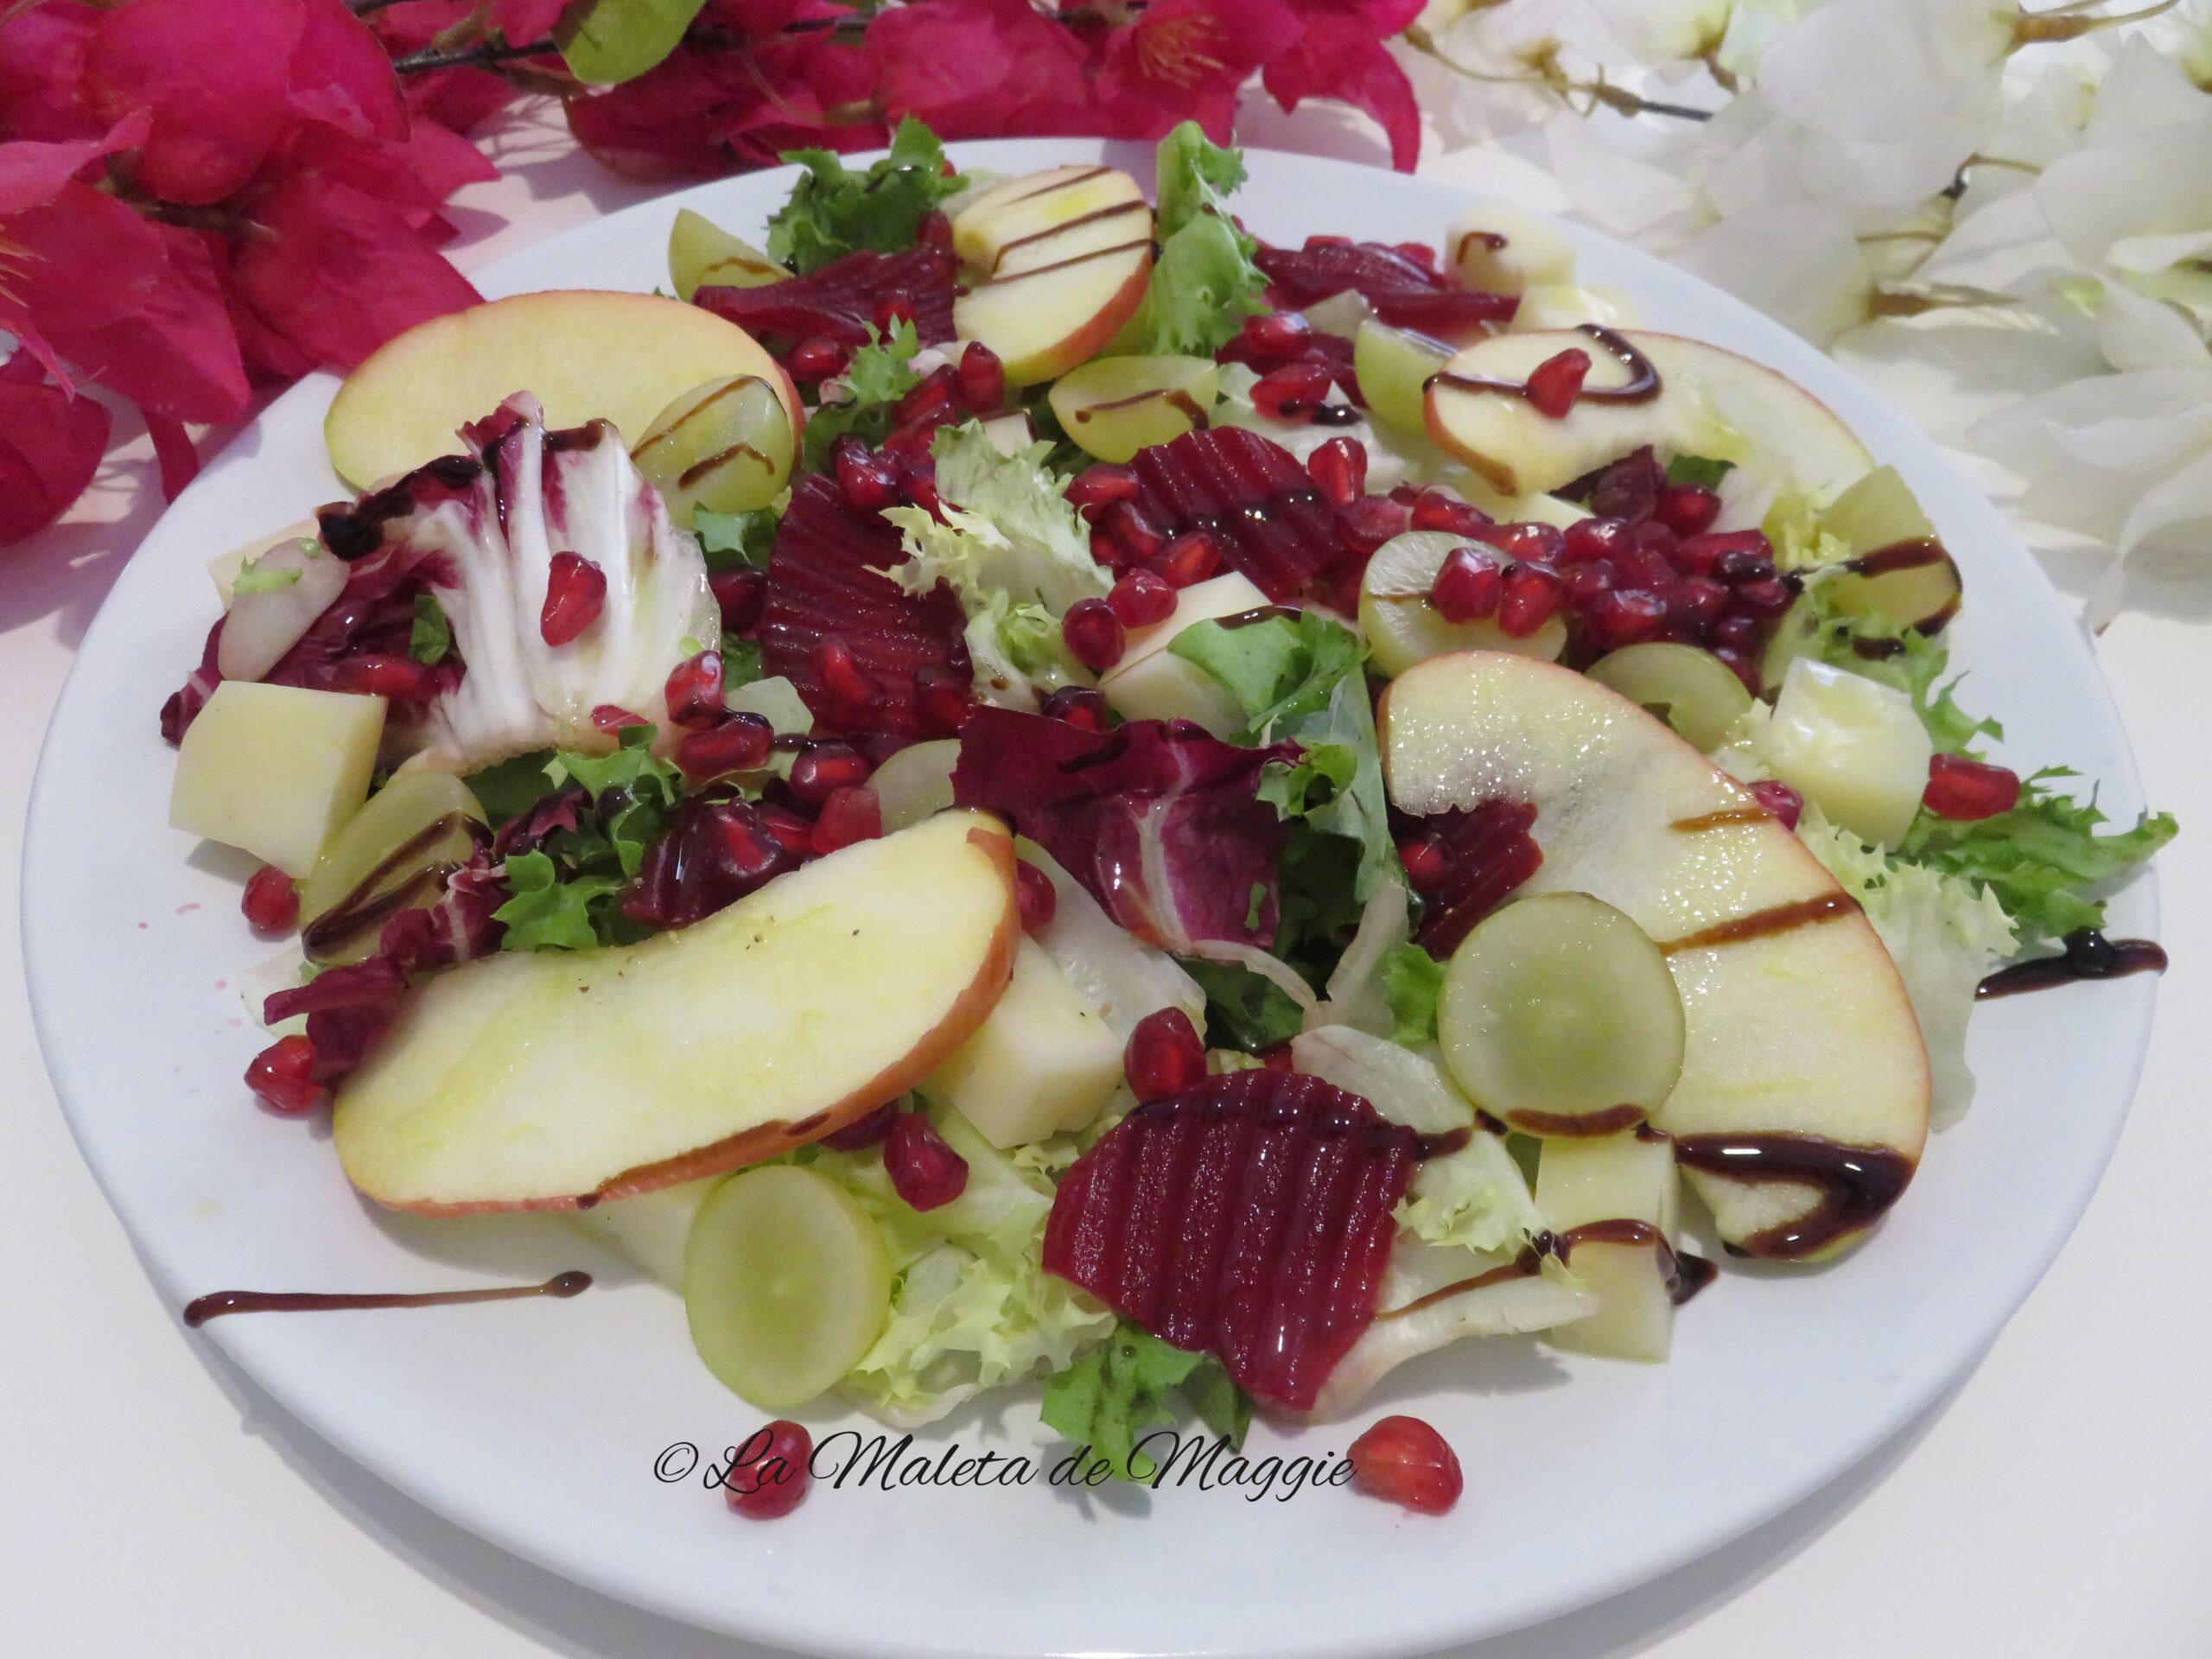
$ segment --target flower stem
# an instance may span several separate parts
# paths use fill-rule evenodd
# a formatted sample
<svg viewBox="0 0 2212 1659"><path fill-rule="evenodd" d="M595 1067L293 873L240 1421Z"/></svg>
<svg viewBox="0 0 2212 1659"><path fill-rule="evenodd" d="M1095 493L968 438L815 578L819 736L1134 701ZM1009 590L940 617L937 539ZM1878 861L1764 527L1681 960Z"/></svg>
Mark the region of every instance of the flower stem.
<svg viewBox="0 0 2212 1659"><path fill-rule="evenodd" d="M394 72L402 75L463 67L495 67L500 64L558 53L555 41L550 37L517 47L485 41L464 49L447 50L431 48L403 55L391 60Z"/></svg>
<svg viewBox="0 0 2212 1659"><path fill-rule="evenodd" d="M1690 106L1649 99L1601 78L1594 82L1576 81L1558 72L1554 64L1550 73L1536 68L1524 75L1501 75L1474 70L1449 57L1426 30L1417 25L1408 28L1402 37L1411 48L1461 77L1481 84L1531 87L1552 93L1571 107L1571 98L1579 94L1626 115L1651 114L1697 122L1710 120L1714 112Z"/></svg>
<svg viewBox="0 0 2212 1659"><path fill-rule="evenodd" d="M2162 0L2133 11L2106 16L2088 15L2083 0L2039 12L2021 11L2015 21L2012 49L2018 50L2030 45L2069 41L2097 31L2153 19L2174 9L2180 0ZM2099 3L2101 0L2086 0L2088 4Z"/></svg>

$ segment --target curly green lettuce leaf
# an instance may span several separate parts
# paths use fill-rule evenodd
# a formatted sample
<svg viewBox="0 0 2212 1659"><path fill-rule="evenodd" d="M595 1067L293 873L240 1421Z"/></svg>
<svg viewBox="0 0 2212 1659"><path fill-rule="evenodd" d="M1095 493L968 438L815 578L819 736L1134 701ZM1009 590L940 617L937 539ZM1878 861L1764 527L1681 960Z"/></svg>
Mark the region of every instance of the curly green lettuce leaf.
<svg viewBox="0 0 2212 1659"><path fill-rule="evenodd" d="M1238 963L1179 957L1179 964L1204 991L1206 998L1204 1027L1209 1046L1259 1052L1287 1041L1303 1029L1304 1010L1288 993L1264 976Z"/></svg>
<svg viewBox="0 0 2212 1659"><path fill-rule="evenodd" d="M2017 944L2014 923L1991 887L1937 868L1892 856L1825 819L1817 808L1808 806L1797 827L1800 838L1862 908L1898 969L1928 1048L1933 1090L1931 1111L1939 1126L1957 1120L1973 1099L1974 1081L1965 1058L1965 1041L1979 984L1993 963L2012 954Z"/></svg>
<svg viewBox="0 0 2212 1659"><path fill-rule="evenodd" d="M741 569L765 569L769 562L779 523L788 498L788 492L781 501L771 506L725 514L695 505L692 528L710 573Z"/></svg>
<svg viewBox="0 0 2212 1659"><path fill-rule="evenodd" d="M1195 122L1185 122L1173 130L1158 147L1156 230L1160 248L1142 306L1131 330L1142 353L1212 355L1240 331L1244 318L1263 313L1267 281L1255 262L1259 245L1225 212L1225 199L1243 182L1244 170L1240 152L1211 144Z"/></svg>
<svg viewBox="0 0 2212 1659"><path fill-rule="evenodd" d="M553 858L542 850L509 855L503 863L510 898L493 914L505 928L501 948L512 950L564 950L586 951L602 944L601 930L594 912L622 886L621 879L612 874L569 874L564 880Z"/></svg>
<svg viewBox="0 0 2212 1659"><path fill-rule="evenodd" d="M1047 1381L1040 1414L1045 1424L1109 1464L1116 1478L1139 1482L1154 1479L1159 1467L1138 1446L1150 1430L1180 1422L1185 1408L1196 1412L1211 1430L1240 1448L1249 1421L1250 1403L1211 1356L1175 1347L1132 1324L1122 1322L1107 1341L1088 1350Z"/></svg>
<svg viewBox="0 0 2212 1659"><path fill-rule="evenodd" d="M767 251L801 275L856 251L898 252L915 245L922 219L966 186L964 179L948 169L942 145L925 124L909 116L900 121L887 156L861 171L849 170L836 153L817 148L783 153L782 161L805 168L787 203L770 220Z"/></svg>
<svg viewBox="0 0 2212 1659"><path fill-rule="evenodd" d="M873 448L880 444L893 429L897 402L921 379L910 365L919 347L914 325L895 318L887 336L869 324L869 343L858 348L842 378L849 396L839 401L823 403L810 414L801 438L801 460L804 471L822 472L830 469L832 452L839 438L855 435Z"/></svg>
<svg viewBox="0 0 2212 1659"><path fill-rule="evenodd" d="M1088 527L1065 496L1067 480L1046 467L1052 446L1039 441L1011 454L1001 451L976 421L939 430L931 446L940 499L986 522L995 532L997 544L975 576L983 583L1007 589L1018 602L1039 604L1058 613L1081 598L1103 596L1111 579L1091 555Z"/></svg>
<svg viewBox="0 0 2212 1659"><path fill-rule="evenodd" d="M1415 1046L1436 1040L1438 1007L1444 981L1445 965L1420 946L1409 942L1395 947L1384 956L1381 969L1382 982L1393 1019L1393 1039L1402 1046Z"/></svg>
<svg viewBox="0 0 2212 1659"><path fill-rule="evenodd" d="M1287 734L1287 725L1326 709L1335 690L1363 661L1366 651L1355 633L1340 623L1310 611L1268 615L1231 628L1211 620L1185 627L1167 648L1205 672L1231 694L1246 716L1246 728L1235 741L1264 743Z"/></svg>

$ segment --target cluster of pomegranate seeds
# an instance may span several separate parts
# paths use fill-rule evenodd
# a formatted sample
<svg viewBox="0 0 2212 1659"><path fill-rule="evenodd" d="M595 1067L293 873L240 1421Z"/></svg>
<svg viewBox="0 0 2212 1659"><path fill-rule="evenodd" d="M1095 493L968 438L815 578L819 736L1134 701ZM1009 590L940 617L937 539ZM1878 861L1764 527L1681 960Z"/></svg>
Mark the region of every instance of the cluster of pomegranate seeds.
<svg viewBox="0 0 2212 1659"><path fill-rule="evenodd" d="M256 1056L247 1069L245 1078L249 1089L273 1111L286 1116L302 1116L327 1101L329 1092L317 1075L315 1050L311 1039L303 1034L286 1035Z"/></svg>
<svg viewBox="0 0 2212 1659"><path fill-rule="evenodd" d="M1415 1132L1382 1119L1368 1103L1311 1076L1258 1068L1205 1079L1180 1093L1135 1108L1077 1160L1061 1180L1046 1227L1042 1263L1173 1345L1217 1354L1235 1382L1255 1398L1297 1410L1311 1409L1322 1383L1372 1319L1395 1227L1393 1216L1422 1150Z"/></svg>
<svg viewBox="0 0 2212 1659"><path fill-rule="evenodd" d="M1164 575L1149 569L1138 569L1122 575L1107 595L1107 602L1125 628L1132 629L1154 626L1166 620L1176 610L1176 588Z"/></svg>
<svg viewBox="0 0 2212 1659"><path fill-rule="evenodd" d="M664 695L670 719L677 725L689 728L703 728L719 722L725 711L722 662L718 650L704 650L677 664L665 681Z"/></svg>
<svg viewBox="0 0 2212 1659"><path fill-rule="evenodd" d="M751 1520L771 1520L787 1515L804 1499L810 1484L810 1462L813 1447L808 1429L791 1420L774 1420L753 1433L743 1444L724 1480L725 1502L732 1511Z"/></svg>
<svg viewBox="0 0 2212 1659"><path fill-rule="evenodd" d="M662 929L686 926L711 915L813 856L814 823L782 805L748 802L728 786L716 786L683 799L676 809L668 829L645 852L637 874L621 893L620 909L632 921Z"/></svg>
<svg viewBox="0 0 2212 1659"><path fill-rule="evenodd" d="M1288 451L1259 434L1241 428L1220 427L1187 433L1168 443L1142 449L1130 464L1140 489L1128 505L1170 542L1192 531L1205 531L1229 566L1243 573L1274 602L1287 602L1339 570L1350 550L1338 528L1338 512L1323 496L1305 467Z"/></svg>
<svg viewBox="0 0 2212 1659"><path fill-rule="evenodd" d="M245 882L241 901L241 911L254 931L270 938L290 933L297 921L300 907L299 893L290 876L276 866L264 866Z"/></svg>
<svg viewBox="0 0 2212 1659"><path fill-rule="evenodd" d="M880 837L884 830L880 803L876 791L864 785L836 789L824 801L817 817L811 836L812 851L823 856L860 842Z"/></svg>
<svg viewBox="0 0 2212 1659"><path fill-rule="evenodd" d="M1049 695L1041 705L1040 713L1047 717L1060 720L1095 734L1104 734L1109 727L1109 707L1103 694L1093 687L1068 685Z"/></svg>
<svg viewBox="0 0 2212 1659"><path fill-rule="evenodd" d="M842 1128L822 1137L820 1144L832 1150L846 1153L857 1152L881 1143L888 1135L900 1109L896 1102L886 1103Z"/></svg>
<svg viewBox="0 0 2212 1659"><path fill-rule="evenodd" d="M1541 865L1541 853L1531 833L1536 817L1535 808L1521 803L1497 799L1414 821L1397 836L1400 855L1412 886L1427 905L1414 942L1440 959L1449 956L1474 926L1532 876Z"/></svg>
<svg viewBox="0 0 2212 1659"><path fill-rule="evenodd" d="M1436 1429L1423 1420L1399 1414L1381 1419L1356 1439L1348 1450L1354 1489L1421 1514L1440 1515L1449 1512L1462 1494L1465 1481L1455 1453Z"/></svg>
<svg viewBox="0 0 2212 1659"><path fill-rule="evenodd" d="M1588 353L1578 347L1569 347L1544 360L1529 373L1526 380L1528 402L1539 414L1554 420L1564 420L1572 410L1592 363Z"/></svg>
<svg viewBox="0 0 2212 1659"><path fill-rule="evenodd" d="M955 261L947 251L925 245L892 255L858 251L809 272L753 288L709 286L696 291L694 302L772 342L797 346L823 341L851 350L869 343L872 329L881 330L884 319L902 310L914 322L920 343L931 344L952 340Z"/></svg>
<svg viewBox="0 0 2212 1659"><path fill-rule="evenodd" d="M1051 879L1034 865L1025 861L1016 863L1015 896L1020 924L1026 932L1034 937L1051 925L1058 911L1058 892Z"/></svg>
<svg viewBox="0 0 2212 1659"><path fill-rule="evenodd" d="M884 1145L885 1168L895 1192L912 1208L921 1212L932 1210L956 1200L965 1190L969 1169L966 1160L944 1141L925 1115L912 1111L898 1113L892 1121Z"/></svg>
<svg viewBox="0 0 2212 1659"><path fill-rule="evenodd" d="M598 565L569 550L555 554L549 566L547 589L539 620L540 636L547 645L559 647L573 642L598 619L603 607L607 586L605 574Z"/></svg>
<svg viewBox="0 0 2212 1659"><path fill-rule="evenodd" d="M1362 402L1357 385L1354 340L1345 337L1317 330L1294 309L1247 318L1239 334L1217 354L1219 362L1244 364L1263 378L1289 367L1303 365L1320 369L1325 376L1316 399L1325 396L1332 383L1354 404Z"/></svg>
<svg viewBox="0 0 2212 1659"><path fill-rule="evenodd" d="M774 737L773 726L761 715L748 712L728 713L717 725L685 732L677 743L673 755L677 766L690 779L702 781L732 772L756 770L766 765Z"/></svg>
<svg viewBox="0 0 2212 1659"><path fill-rule="evenodd" d="M1795 830L1802 814L1804 804L1803 797L1792 787L1777 780L1764 780L1750 785L1750 791L1758 804L1777 820L1784 829Z"/></svg>
<svg viewBox="0 0 2212 1659"><path fill-rule="evenodd" d="M1115 607L1107 600L1089 598L1075 601L1063 616L1062 634L1070 651L1078 662L1095 673L1103 673L1121 660L1126 647L1126 629Z"/></svg>
<svg viewBox="0 0 2212 1659"><path fill-rule="evenodd" d="M892 738L915 739L944 734L958 727L943 687L969 685L971 672L963 638L967 619L956 594L942 585L925 594L909 594L884 573L906 558L897 528L857 505L829 477L815 474L799 480L777 533L758 633L766 674L787 677L824 728ZM929 683L940 689L924 700L921 677L926 669L940 671Z"/></svg>
<svg viewBox="0 0 2212 1659"><path fill-rule="evenodd" d="M1179 1007L1160 1009L1137 1022L1125 1046L1123 1071L1138 1102L1147 1103L1173 1096L1203 1081L1206 1074L1206 1054L1203 1041L1189 1016Z"/></svg>
<svg viewBox="0 0 2212 1659"><path fill-rule="evenodd" d="M1957 755L1937 753L1930 759L1929 781L1923 798L1923 807L1937 816L1957 821L1980 821L2012 810L2018 804L2022 786L2020 777L2010 769Z"/></svg>
<svg viewBox="0 0 2212 1659"><path fill-rule="evenodd" d="M1381 322L1446 339L1460 338L1479 327L1510 321L1519 304L1516 296L1465 290L1454 287L1438 268L1434 251L1419 244L1388 245L1352 242L1342 238L1310 237L1302 249L1262 248L1255 262L1268 278L1278 304L1300 310L1344 291L1355 291L1369 301Z"/></svg>

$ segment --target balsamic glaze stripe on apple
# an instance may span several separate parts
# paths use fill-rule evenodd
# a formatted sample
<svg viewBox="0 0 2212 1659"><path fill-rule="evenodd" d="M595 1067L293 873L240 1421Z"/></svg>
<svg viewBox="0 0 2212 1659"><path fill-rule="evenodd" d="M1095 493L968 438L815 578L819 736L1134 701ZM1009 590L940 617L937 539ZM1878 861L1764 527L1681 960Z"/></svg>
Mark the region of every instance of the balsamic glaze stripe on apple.
<svg viewBox="0 0 2212 1659"><path fill-rule="evenodd" d="M258 856L246 918L299 947L254 977L272 1036L246 1081L272 1112L334 1111L334 1147L353 1185L380 1205L431 1215L561 1210L683 1294L700 1356L742 1398L775 1411L832 1390L893 1423L927 1422L978 1391L1046 1376L1046 1420L1141 1477L1127 1427L1172 1381L1225 1433L1248 1406L1340 1414L1404 1359L1469 1336L1531 1332L1580 1353L1657 1361L1713 1266L1678 1251L1686 1188L1734 1253L1800 1261L1861 1242L1909 1187L1936 1105L1964 1105L1966 1019L1979 995L2163 966L2155 945L2102 939L2101 894L2172 833L2164 817L2101 836L2094 809L1985 757L1988 734L1941 689L1959 568L1898 474L1787 379L1716 346L1640 327L1632 295L1577 283L1573 246L1542 221L1479 204L1427 245L1260 245L1233 217L1236 159L1185 127L1161 145L1158 196L1104 164L965 181L911 124L887 162L811 169L757 249L687 211L673 225L671 298L579 291L493 302L413 330L347 378L327 423L334 465L365 493L214 564L226 608L162 724L179 748L174 823ZM580 1273L496 1291L216 1293L187 1314L572 1295Z"/></svg>

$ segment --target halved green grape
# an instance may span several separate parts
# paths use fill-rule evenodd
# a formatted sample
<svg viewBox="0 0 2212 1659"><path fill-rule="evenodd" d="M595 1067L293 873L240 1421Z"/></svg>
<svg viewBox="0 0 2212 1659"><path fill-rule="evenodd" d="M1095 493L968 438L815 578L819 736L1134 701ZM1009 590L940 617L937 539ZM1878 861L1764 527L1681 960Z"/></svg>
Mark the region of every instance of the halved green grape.
<svg viewBox="0 0 2212 1659"><path fill-rule="evenodd" d="M914 744L893 753L870 777L868 783L879 797L884 833L891 835L953 805L952 772L960 753L959 740L946 739Z"/></svg>
<svg viewBox="0 0 2212 1659"><path fill-rule="evenodd" d="M1396 328L1370 317L1359 323L1355 338L1355 378L1376 423L1408 433L1423 434L1427 431L1424 389L1427 378L1440 370L1452 353L1450 347L1421 334Z"/></svg>
<svg viewBox="0 0 2212 1659"><path fill-rule="evenodd" d="M1709 753L1721 746L1737 721L1750 709L1752 699L1739 677L1712 652L1679 643L1652 642L1630 645L1602 658L1587 670L1589 677L1654 712L1701 752Z"/></svg>
<svg viewBox="0 0 2212 1659"><path fill-rule="evenodd" d="M681 395L663 410L632 453L639 471L658 488L676 524L689 530L696 506L728 514L767 506L783 492L791 469L796 440L790 416L772 386L758 376L738 376L706 382Z"/></svg>
<svg viewBox="0 0 2212 1659"><path fill-rule="evenodd" d="M765 254L690 209L679 209L671 230L668 255L671 282L678 297L689 302L702 286L753 287L786 279L791 274Z"/></svg>
<svg viewBox="0 0 2212 1659"><path fill-rule="evenodd" d="M1428 658L1469 648L1503 651L1549 661L1557 658L1567 640L1567 623L1556 614L1526 638L1508 637L1491 617L1463 623L1451 623L1436 611L1427 597L1446 556L1466 539L1444 531L1414 531L1395 537L1376 552L1363 574L1358 604L1358 620L1377 670L1392 677Z"/></svg>
<svg viewBox="0 0 2212 1659"><path fill-rule="evenodd" d="M360 961L375 950L383 923L398 911L432 904L441 896L445 872L468 861L486 819L483 810L464 781L450 773L426 770L397 775L346 822L326 844L315 867L301 884L302 947L310 960L326 965Z"/></svg>
<svg viewBox="0 0 2212 1659"><path fill-rule="evenodd" d="M1099 460L1117 463L1128 461L1141 449L1171 441L1206 423L1218 396L1218 370L1212 359L1179 355L1103 356L1074 368L1052 385L1047 398L1064 430L1076 445Z"/></svg>
<svg viewBox="0 0 2212 1659"><path fill-rule="evenodd" d="M1960 608L1963 588L1957 568L1910 490L1892 466L1871 471L1842 493L1821 516L1821 529L1841 539L1852 556L1829 581L1836 607L1847 615L1875 614L1931 634L1944 626Z"/></svg>
<svg viewBox="0 0 2212 1659"><path fill-rule="evenodd" d="M690 1331L701 1357L721 1381L751 1404L766 1410L802 1404L834 1385L871 1347L888 1316L892 1284L891 1263L879 1230L851 1195L829 1178L797 1165L772 1165L738 1173L714 1191L701 1207L686 1245L683 1288Z"/></svg>
<svg viewBox="0 0 2212 1659"><path fill-rule="evenodd" d="M1681 998L1662 951L1628 916L1586 893L1553 892L1518 900L1491 914L1469 932L1447 966L1439 1006L1439 1036L1449 1068L1473 1103L1516 1130L1543 1136L1615 1133L1640 1124L1663 1103L1679 1078L1684 1053L1685 1024Z"/></svg>

